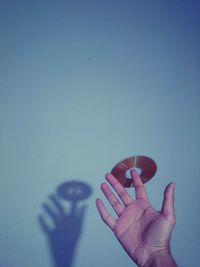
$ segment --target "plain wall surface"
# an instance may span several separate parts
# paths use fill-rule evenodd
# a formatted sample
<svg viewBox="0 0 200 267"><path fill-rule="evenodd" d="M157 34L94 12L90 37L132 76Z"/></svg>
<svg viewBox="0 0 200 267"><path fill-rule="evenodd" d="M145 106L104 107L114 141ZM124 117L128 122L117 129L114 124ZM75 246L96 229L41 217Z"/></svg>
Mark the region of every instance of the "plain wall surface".
<svg viewBox="0 0 200 267"><path fill-rule="evenodd" d="M108 267L135 266L120 246L111 231L101 221L95 206L95 199L100 196L105 199L99 188L105 173L110 171L117 162L132 155L144 155L152 157L158 165L158 170L155 176L146 186L151 201L156 209L160 209L165 185L172 181L176 182L175 201L177 221L172 240L172 252L179 266L184 267L199 267L200 232L199 187L200 85L200 48L199 1L142 1L130 0L38 1L0 1L0 241L0 267L62 267L54 265L49 236L42 229L38 219L41 214L52 228L52 221L43 203L47 203L57 214L59 208L53 205L50 195L56 196L68 214L69 210L69 202L59 198L57 189L61 184L71 181L79 181L91 187L92 195L76 205L87 206L82 219L82 229L73 258L73 267ZM63 227L73 225L74 221L66 215ZM134 192L130 188L129 192L134 196ZM73 226L69 236L74 233Z"/></svg>

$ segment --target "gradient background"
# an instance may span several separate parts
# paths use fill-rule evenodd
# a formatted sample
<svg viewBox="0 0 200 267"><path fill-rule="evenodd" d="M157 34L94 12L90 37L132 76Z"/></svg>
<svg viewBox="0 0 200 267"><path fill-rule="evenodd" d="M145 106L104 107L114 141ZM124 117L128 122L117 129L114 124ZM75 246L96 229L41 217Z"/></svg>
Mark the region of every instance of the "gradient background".
<svg viewBox="0 0 200 267"><path fill-rule="evenodd" d="M179 266L199 267L200 233L199 226L200 214L199 173L200 125L199 121L200 109L200 28L199 23L200 5L199 1L172 0L166 1L106 0L52 1L26 0L8 1L0 1L0 116L1 121L0 152L0 267L49 267L53 266L47 239L41 230L36 217L43 212L42 203L47 202L49 194L55 193L56 187L63 182L77 179L90 185L93 191L92 196L83 203L87 206L82 233L74 258L74 267L88 267L101 266L108 267L135 266L121 248L111 231L102 223L95 207L95 199L99 196L103 197L98 185L104 180L104 175L119 161L129 156L141 154L154 158L158 165L158 171L154 179L146 185L151 201L155 208L160 209L164 187L171 181L176 182L176 207L177 221L172 240L172 251Z"/></svg>

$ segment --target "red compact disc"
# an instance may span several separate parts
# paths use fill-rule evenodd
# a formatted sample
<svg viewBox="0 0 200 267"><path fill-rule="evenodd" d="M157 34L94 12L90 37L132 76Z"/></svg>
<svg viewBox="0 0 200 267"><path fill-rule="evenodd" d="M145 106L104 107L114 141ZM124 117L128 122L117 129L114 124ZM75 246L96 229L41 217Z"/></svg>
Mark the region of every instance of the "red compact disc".
<svg viewBox="0 0 200 267"><path fill-rule="evenodd" d="M151 179L155 174L157 170L157 166L154 160L146 156L134 156L125 159L120 162L116 165L114 167L111 172L120 183L125 187L133 187L134 185L132 179L128 178L126 175L128 170L134 169L135 168L136 170L140 168L141 172L140 176L143 182L144 183L145 183Z"/></svg>

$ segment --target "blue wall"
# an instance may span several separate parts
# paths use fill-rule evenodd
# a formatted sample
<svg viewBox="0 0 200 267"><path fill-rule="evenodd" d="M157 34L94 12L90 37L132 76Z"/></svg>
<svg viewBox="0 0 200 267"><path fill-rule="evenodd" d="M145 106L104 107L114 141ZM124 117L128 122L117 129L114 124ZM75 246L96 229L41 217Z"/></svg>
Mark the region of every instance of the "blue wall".
<svg viewBox="0 0 200 267"><path fill-rule="evenodd" d="M0 211L0 266L5 267L61 267L53 264L57 245L62 243L62 229L66 234L66 239L73 239L76 244L73 255L73 267L90 267L99 266L110 267L133 266L132 262L121 248L108 228L101 222L94 203L96 196L102 196L98 186L104 179L104 175L119 161L131 155L143 154L154 158L158 165L158 171L154 179L146 185L153 205L159 210L162 200L162 193L166 184L171 181L176 182L176 204L177 222L172 241L173 254L180 266L198 267L200 242L199 184L200 88L200 53L199 10L200 6L198 1L143 1L129 0L39 1L0 1L0 117L1 121L0 150ZM73 211L70 203L59 196L57 189L61 184L71 181L79 181L91 188L92 195L76 204L76 212ZM56 220L58 229L53 228L52 217ZM67 250L66 254L69 259L72 255ZM45 227L55 230L45 232Z"/></svg>

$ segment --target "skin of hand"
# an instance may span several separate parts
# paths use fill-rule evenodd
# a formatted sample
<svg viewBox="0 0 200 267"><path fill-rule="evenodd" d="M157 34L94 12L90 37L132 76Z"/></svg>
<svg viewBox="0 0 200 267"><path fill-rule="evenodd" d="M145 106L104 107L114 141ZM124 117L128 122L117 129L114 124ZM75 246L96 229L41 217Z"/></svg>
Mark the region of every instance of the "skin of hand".
<svg viewBox="0 0 200 267"><path fill-rule="evenodd" d="M117 214L118 218L114 219L109 213L105 207L101 199L97 199L96 202L97 208L103 220L112 230L124 249L135 263L139 266L154 266L147 262L153 262L155 257L161 257L171 259L173 263L169 266L176 266L170 252L170 240L172 231L176 222L174 208L174 190L175 184L171 183L166 186L164 193L164 197L162 207L160 211L156 211L150 204L144 185L140 177L135 170L131 170L131 175L135 189L135 200L129 195L123 187L112 174L106 174L106 179L119 196L121 201L114 194L106 183L101 183L101 189L109 202Z"/></svg>

